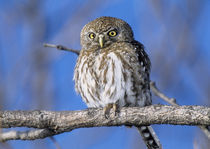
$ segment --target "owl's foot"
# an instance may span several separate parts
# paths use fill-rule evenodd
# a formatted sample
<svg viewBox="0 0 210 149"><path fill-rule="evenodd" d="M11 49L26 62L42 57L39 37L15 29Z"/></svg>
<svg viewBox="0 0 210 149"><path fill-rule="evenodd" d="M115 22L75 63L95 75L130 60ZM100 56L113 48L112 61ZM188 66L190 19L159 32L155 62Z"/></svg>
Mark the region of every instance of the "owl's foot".
<svg viewBox="0 0 210 149"><path fill-rule="evenodd" d="M118 111L118 107L116 103L112 103L107 105L103 108L103 111L105 118L109 119L107 118L109 118L111 109L113 109L114 113L114 116L116 116Z"/></svg>

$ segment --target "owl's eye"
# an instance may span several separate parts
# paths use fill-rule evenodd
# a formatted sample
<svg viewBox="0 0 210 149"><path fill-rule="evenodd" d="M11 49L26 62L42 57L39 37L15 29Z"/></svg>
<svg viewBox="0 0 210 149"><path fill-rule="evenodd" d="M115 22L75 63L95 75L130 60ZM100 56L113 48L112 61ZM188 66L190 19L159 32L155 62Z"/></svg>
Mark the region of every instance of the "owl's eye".
<svg viewBox="0 0 210 149"><path fill-rule="evenodd" d="M90 33L89 36L89 38L94 39L95 38L95 34L94 33Z"/></svg>
<svg viewBox="0 0 210 149"><path fill-rule="evenodd" d="M108 34L109 36L113 37L117 35L117 31L113 30L111 31L109 31Z"/></svg>

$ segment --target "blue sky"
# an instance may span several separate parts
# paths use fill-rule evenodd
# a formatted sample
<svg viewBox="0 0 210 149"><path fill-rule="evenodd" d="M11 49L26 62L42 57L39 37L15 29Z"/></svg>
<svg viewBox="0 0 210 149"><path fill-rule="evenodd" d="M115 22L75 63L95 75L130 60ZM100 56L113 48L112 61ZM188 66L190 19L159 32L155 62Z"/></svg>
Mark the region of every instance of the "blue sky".
<svg viewBox="0 0 210 149"><path fill-rule="evenodd" d="M9 1L0 0L0 90L4 93L0 95L2 102L2 109L9 110L31 110L38 109L63 111L64 110L79 110L87 108L80 96L76 94L74 90L73 73L77 57L75 54L48 48L43 48L41 44L46 43L62 44L71 48L80 49L79 37L81 28L88 22L100 16L111 16L120 18L128 22L133 29L136 39L144 44L152 62L152 70L151 79L157 82L158 87L170 97L175 97L180 105L208 105L209 82L210 64L210 52L209 48L210 30L210 1L204 0L199 3L194 0L189 5L189 0L164 0L160 1L142 0L80 0L76 1L72 0L48 0L42 1L30 0ZM79 129L67 133L61 134L55 137L62 148L83 149L99 149L111 148L134 149L143 144L135 128L129 128L123 127L111 127ZM155 125L154 127L165 149L189 149L193 148L193 143L199 143L205 140L205 138L197 127L190 126ZM55 148L50 139L46 139L33 141L10 141L9 143L13 149L36 148ZM153 102L158 103L167 104L154 96Z"/></svg>

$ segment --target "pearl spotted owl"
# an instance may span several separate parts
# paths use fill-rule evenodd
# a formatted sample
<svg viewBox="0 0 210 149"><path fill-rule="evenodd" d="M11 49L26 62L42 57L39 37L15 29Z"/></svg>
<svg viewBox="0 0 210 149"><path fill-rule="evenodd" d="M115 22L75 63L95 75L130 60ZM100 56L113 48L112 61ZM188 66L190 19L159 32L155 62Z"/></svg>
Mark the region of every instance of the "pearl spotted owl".
<svg viewBox="0 0 210 149"><path fill-rule="evenodd" d="M111 17L100 17L89 23L84 26L81 32L81 43L82 49L78 58L74 73L75 87L77 92L81 95L83 100L87 105L89 107L104 107L105 112L111 108L115 109L122 107L141 107L151 105L150 80L150 60L144 49L143 45L134 39L133 32L130 26L123 20ZM144 141L149 149L161 148L159 141L153 130L150 126L140 126L138 129L142 136Z"/></svg>

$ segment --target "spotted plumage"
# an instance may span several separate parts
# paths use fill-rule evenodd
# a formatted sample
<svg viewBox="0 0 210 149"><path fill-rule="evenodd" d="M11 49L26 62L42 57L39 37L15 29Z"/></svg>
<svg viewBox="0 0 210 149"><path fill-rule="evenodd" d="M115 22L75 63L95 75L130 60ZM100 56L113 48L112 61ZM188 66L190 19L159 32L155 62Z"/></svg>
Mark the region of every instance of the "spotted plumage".
<svg viewBox="0 0 210 149"><path fill-rule="evenodd" d="M115 107L131 107L152 105L149 81L150 83L150 61L148 56L144 50L144 46L134 39L133 32L130 26L122 20L111 17L101 17L83 26L81 33L81 42L82 48L75 68L74 77L76 91L81 95L83 100L87 105L89 107L102 107L106 109L111 104ZM139 128L142 135L148 148L158 148L158 140L152 139L151 135L152 127L149 131L149 126L145 126L144 132ZM144 134L149 133L151 137L145 138Z"/></svg>

